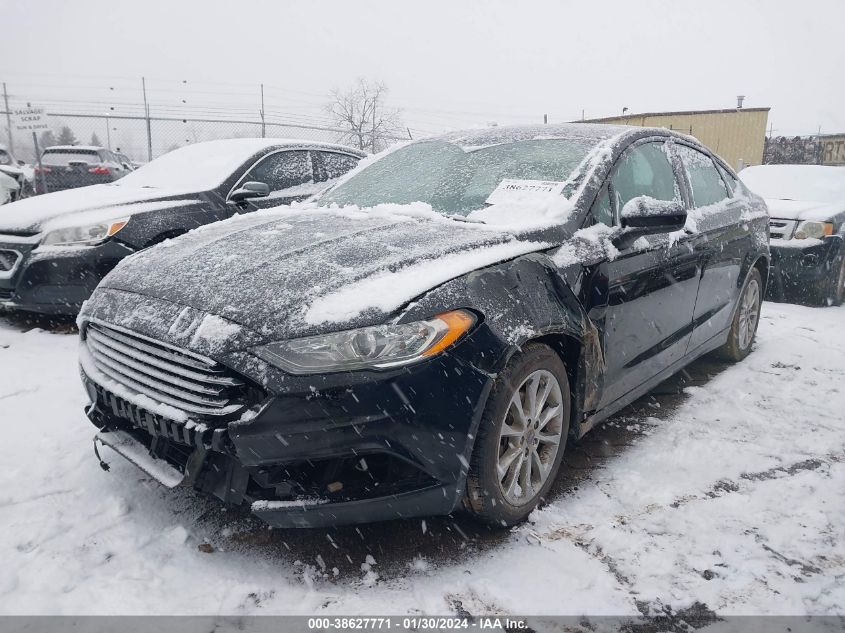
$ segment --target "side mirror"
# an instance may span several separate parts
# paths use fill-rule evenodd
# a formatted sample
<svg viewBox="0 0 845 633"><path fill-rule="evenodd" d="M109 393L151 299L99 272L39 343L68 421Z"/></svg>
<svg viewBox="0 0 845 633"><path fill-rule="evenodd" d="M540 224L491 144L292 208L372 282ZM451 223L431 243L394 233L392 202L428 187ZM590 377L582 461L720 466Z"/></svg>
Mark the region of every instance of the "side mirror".
<svg viewBox="0 0 845 633"><path fill-rule="evenodd" d="M639 196L627 202L620 212L621 232L614 241L614 245L620 250L626 248L638 238L642 236L669 233L683 229L687 219L687 211L683 202L657 200L648 196Z"/></svg>
<svg viewBox="0 0 845 633"><path fill-rule="evenodd" d="M26 164L24 160L18 159L17 162L18 166L25 166Z"/></svg>
<svg viewBox="0 0 845 633"><path fill-rule="evenodd" d="M682 202L674 201L663 201L654 199L647 196L639 196L632 199L625 204L620 214L621 225L623 229L635 229L642 234L655 234L672 232L683 229L687 219L687 211L685 206Z"/></svg>
<svg viewBox="0 0 845 633"><path fill-rule="evenodd" d="M236 202L252 198L267 197L270 193L270 189L267 184L259 182L250 181L242 184L239 188L232 192L230 196L230 200Z"/></svg>

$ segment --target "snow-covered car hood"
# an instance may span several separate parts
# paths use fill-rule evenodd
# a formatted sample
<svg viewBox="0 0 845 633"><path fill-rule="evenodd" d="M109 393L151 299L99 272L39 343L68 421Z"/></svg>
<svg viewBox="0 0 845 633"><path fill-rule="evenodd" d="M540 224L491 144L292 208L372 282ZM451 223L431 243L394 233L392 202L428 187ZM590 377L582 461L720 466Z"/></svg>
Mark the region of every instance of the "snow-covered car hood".
<svg viewBox="0 0 845 633"><path fill-rule="evenodd" d="M845 211L845 199L840 203L834 203L794 200L766 199L770 217L782 219L802 220L825 221L840 213Z"/></svg>
<svg viewBox="0 0 845 633"><path fill-rule="evenodd" d="M16 191L19 187L18 181L13 178L0 170L0 187L4 188L9 190Z"/></svg>
<svg viewBox="0 0 845 633"><path fill-rule="evenodd" d="M23 176L25 173L21 167L12 165L0 165L0 172L8 175L12 177L16 177Z"/></svg>
<svg viewBox="0 0 845 633"><path fill-rule="evenodd" d="M62 224L67 224L67 215L84 212L85 218L80 221L88 221L95 216L112 217L123 214L128 215L161 208L159 204L149 204L188 194L192 192L146 188L132 187L116 184L102 184L56 192L27 198L13 203L5 207L0 218L0 232L37 232L43 229L46 223L61 218ZM113 213L109 212L116 206L121 207Z"/></svg>
<svg viewBox="0 0 845 633"><path fill-rule="evenodd" d="M387 316L430 289L471 271L550 246L545 242L517 238L506 232L451 220L323 210L259 212L212 224L127 258L105 278L83 311L82 318L98 317L124 327L147 329L139 319L174 319L173 305L224 319L226 323L247 329L265 340L277 340L383 322ZM116 309L108 304L121 301L128 292L135 297L123 308ZM169 329L170 321L154 328ZM134 309L143 302L147 306L141 311Z"/></svg>
<svg viewBox="0 0 845 633"><path fill-rule="evenodd" d="M0 205L4 205L4 210L9 207L6 203L11 199L12 194L17 192L19 188L18 181L6 174L0 171Z"/></svg>

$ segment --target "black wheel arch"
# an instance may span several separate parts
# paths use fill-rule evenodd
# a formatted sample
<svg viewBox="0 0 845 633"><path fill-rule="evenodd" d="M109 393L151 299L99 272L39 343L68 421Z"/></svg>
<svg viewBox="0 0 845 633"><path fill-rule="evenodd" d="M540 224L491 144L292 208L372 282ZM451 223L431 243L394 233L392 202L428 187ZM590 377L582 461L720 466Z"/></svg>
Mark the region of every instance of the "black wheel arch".
<svg viewBox="0 0 845 633"><path fill-rule="evenodd" d="M479 327L487 329L495 346L480 355L478 368L492 375L499 373L526 344L535 343L546 345L558 354L567 369L572 406L572 423L569 430L577 429L583 416L597 406L603 385L604 357L598 332L577 296L563 280L560 272L544 253L533 253L461 276L432 290L412 304L402 313L400 321L409 321L427 318L436 313L458 308L468 308L480 316Z"/></svg>

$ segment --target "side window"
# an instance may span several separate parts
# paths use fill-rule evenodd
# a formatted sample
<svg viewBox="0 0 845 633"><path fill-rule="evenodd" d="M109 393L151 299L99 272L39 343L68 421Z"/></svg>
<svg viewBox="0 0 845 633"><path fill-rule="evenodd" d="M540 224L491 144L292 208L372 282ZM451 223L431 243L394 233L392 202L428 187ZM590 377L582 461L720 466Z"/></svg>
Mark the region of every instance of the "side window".
<svg viewBox="0 0 845 633"><path fill-rule="evenodd" d="M621 212L626 203L639 196L647 196L657 200L666 201L680 200L680 193L671 164L662 143L653 142L636 146L625 154L612 177L611 182L616 208Z"/></svg>
<svg viewBox="0 0 845 633"><path fill-rule="evenodd" d="M681 145L675 145L686 171L689 180L693 198L693 206L697 208L715 204L725 199L730 195L724 182L712 159L708 156L692 148Z"/></svg>
<svg viewBox="0 0 845 633"><path fill-rule="evenodd" d="M728 183L729 190L731 195L736 195L737 190L741 189L740 181L729 172L717 164L717 167L724 180Z"/></svg>
<svg viewBox="0 0 845 633"><path fill-rule="evenodd" d="M592 206L592 215L595 223L602 223L609 226L615 225L613 211L607 187L603 187Z"/></svg>
<svg viewBox="0 0 845 633"><path fill-rule="evenodd" d="M319 151L313 153L315 160L315 172L316 182L326 182L338 178L357 166L359 159L349 155L332 152Z"/></svg>
<svg viewBox="0 0 845 633"><path fill-rule="evenodd" d="M313 176L309 152L304 150L293 150L275 153L265 158L249 171L246 176L242 178L242 182L255 181L267 184L272 192L277 192L304 184L313 182Z"/></svg>

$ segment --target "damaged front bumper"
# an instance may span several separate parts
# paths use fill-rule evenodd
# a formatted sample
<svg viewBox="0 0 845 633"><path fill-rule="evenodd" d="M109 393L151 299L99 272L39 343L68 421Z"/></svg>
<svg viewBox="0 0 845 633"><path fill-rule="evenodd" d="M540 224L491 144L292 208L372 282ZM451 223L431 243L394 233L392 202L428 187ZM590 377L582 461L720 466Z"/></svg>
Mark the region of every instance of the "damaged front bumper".
<svg viewBox="0 0 845 633"><path fill-rule="evenodd" d="M249 506L252 512L274 527L317 527L452 513L462 501L473 440L492 382L491 373L476 368L460 349L478 349L467 341L450 352L412 368L391 372L371 372L367 379L314 391L303 382L300 389L269 395L253 403L246 413L227 420L175 420L140 406L110 391L82 369L82 378L93 404L85 412L99 430L97 438L166 486L188 486L232 505ZM476 330L475 337L490 336Z"/></svg>
<svg viewBox="0 0 845 633"><path fill-rule="evenodd" d="M843 253L843 236L835 235L823 239L803 240L773 240L770 247L771 257L771 278L767 288L768 298L783 301L816 302L824 300L830 289L831 275L838 271Z"/></svg>

